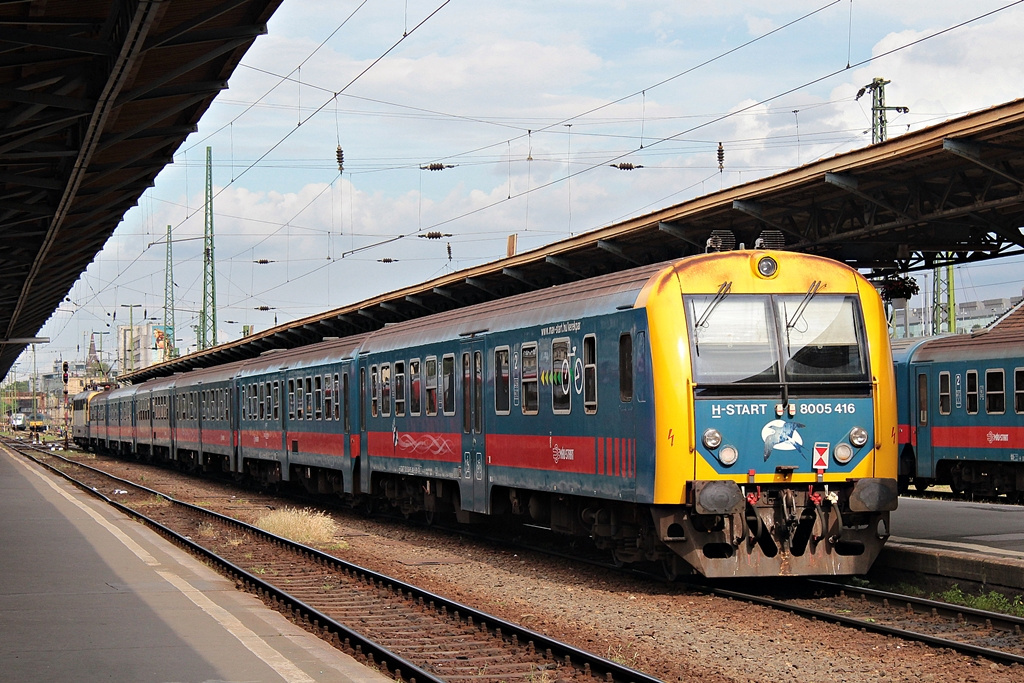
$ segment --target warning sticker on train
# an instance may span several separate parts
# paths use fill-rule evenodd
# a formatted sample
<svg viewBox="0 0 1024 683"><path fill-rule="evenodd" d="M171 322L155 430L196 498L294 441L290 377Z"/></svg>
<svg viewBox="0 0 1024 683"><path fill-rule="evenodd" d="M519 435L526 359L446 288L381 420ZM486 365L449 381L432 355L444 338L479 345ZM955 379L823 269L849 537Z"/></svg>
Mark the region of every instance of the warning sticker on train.
<svg viewBox="0 0 1024 683"><path fill-rule="evenodd" d="M830 444L826 442L816 442L813 447L812 458L812 469L819 470L823 470L828 469Z"/></svg>

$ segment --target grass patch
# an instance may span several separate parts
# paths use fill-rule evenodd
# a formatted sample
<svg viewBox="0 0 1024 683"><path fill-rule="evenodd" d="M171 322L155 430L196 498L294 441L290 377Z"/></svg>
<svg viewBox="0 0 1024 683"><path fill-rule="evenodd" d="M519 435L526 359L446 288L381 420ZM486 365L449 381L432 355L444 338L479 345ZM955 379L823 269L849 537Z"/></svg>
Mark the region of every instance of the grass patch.
<svg viewBox="0 0 1024 683"><path fill-rule="evenodd" d="M1000 593L992 591L978 595L972 595L964 592L957 584L953 584L950 588L936 595L937 599L950 603L987 611L1002 613L1020 617L1024 617L1024 597L1016 594L1012 599Z"/></svg>
<svg viewBox="0 0 1024 683"><path fill-rule="evenodd" d="M303 544L313 546L322 546L333 542L336 531L336 522L323 512L306 508L302 509L287 508L273 511L257 519L254 525L266 531Z"/></svg>
<svg viewBox="0 0 1024 683"><path fill-rule="evenodd" d="M162 496L158 495L136 501L132 501L132 508L158 507L167 507L173 504L168 499Z"/></svg>

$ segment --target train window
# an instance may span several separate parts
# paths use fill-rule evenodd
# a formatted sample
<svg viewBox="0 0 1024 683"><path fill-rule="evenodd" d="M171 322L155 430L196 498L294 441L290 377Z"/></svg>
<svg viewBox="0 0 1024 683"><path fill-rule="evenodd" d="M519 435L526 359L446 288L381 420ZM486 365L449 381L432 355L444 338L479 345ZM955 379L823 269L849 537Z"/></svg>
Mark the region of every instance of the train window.
<svg viewBox="0 0 1024 683"><path fill-rule="evenodd" d="M269 420L272 419L274 411L274 405L273 386L271 382L267 381L264 386L264 390L265 394L264 398L265 412L265 419Z"/></svg>
<svg viewBox="0 0 1024 683"><path fill-rule="evenodd" d="M445 415L455 415L455 378L456 380L455 358L454 354L446 354L442 358L440 379L442 386L443 411Z"/></svg>
<svg viewBox="0 0 1024 683"><path fill-rule="evenodd" d="M1024 368L1018 368L1014 370L1014 407L1016 413L1024 413Z"/></svg>
<svg viewBox="0 0 1024 683"><path fill-rule="evenodd" d="M942 415L949 415L951 412L951 395L950 372L940 372L939 377L939 413Z"/></svg>
<svg viewBox="0 0 1024 683"><path fill-rule="evenodd" d="M333 376L333 393L335 397L333 415L335 420L340 420L341 410L340 402L341 400L339 376L336 372Z"/></svg>
<svg viewBox="0 0 1024 683"><path fill-rule="evenodd" d="M264 383L259 383L257 389L257 418L263 420L267 418L266 407L266 392Z"/></svg>
<svg viewBox="0 0 1024 683"><path fill-rule="evenodd" d="M976 370L968 370L966 375L967 414L977 414L979 409L979 394L978 375Z"/></svg>
<svg viewBox="0 0 1024 683"><path fill-rule="evenodd" d="M620 335L619 344L619 378L620 402L631 402L633 397L633 351L632 338L629 333Z"/></svg>
<svg viewBox="0 0 1024 683"><path fill-rule="evenodd" d="M257 387L257 383L253 382L250 386L249 401L250 399L250 418L254 420L258 418L259 412L263 404L260 402Z"/></svg>
<svg viewBox="0 0 1024 683"><path fill-rule="evenodd" d="M359 404L359 417L361 430L365 430L366 426L366 414L365 410L366 388L366 367L361 367L359 371L359 388L358 392Z"/></svg>
<svg viewBox="0 0 1024 683"><path fill-rule="evenodd" d="M495 349L493 369L495 376L494 380L495 392L495 413L507 416L510 412L510 367L509 362L510 350L508 346Z"/></svg>
<svg viewBox="0 0 1024 683"><path fill-rule="evenodd" d="M583 377L584 411L588 414L593 414L597 412L597 372L596 335L585 335L583 346Z"/></svg>
<svg viewBox="0 0 1024 683"><path fill-rule="evenodd" d="M386 363L381 365L380 370L381 400L381 413L383 417L387 417L391 415L391 397L392 387L391 368L390 364Z"/></svg>
<svg viewBox="0 0 1024 683"><path fill-rule="evenodd" d="M417 416L421 414L421 398L422 386L420 372L420 359L413 359L409 361L409 383L410 387L409 402L409 407L410 415Z"/></svg>
<svg viewBox="0 0 1024 683"><path fill-rule="evenodd" d="M781 296L777 298L778 324L783 343L784 377L785 381L854 381L865 382L870 380L866 359L867 355L860 318L860 309L856 297L818 294Z"/></svg>
<svg viewBox="0 0 1024 683"><path fill-rule="evenodd" d="M370 385L371 407L371 417L377 417L379 413L379 400L380 392L377 366L372 366L370 370Z"/></svg>
<svg viewBox="0 0 1024 683"><path fill-rule="evenodd" d="M349 404L349 376L347 372L342 375L342 402L341 411L344 417L344 429L346 433L349 433L351 428L349 412L348 410Z"/></svg>
<svg viewBox="0 0 1024 683"><path fill-rule="evenodd" d="M985 379L985 391L986 413L991 414L1003 414L1005 411L1005 386L1004 373L1002 369L992 369L986 370Z"/></svg>
<svg viewBox="0 0 1024 683"><path fill-rule="evenodd" d="M320 375L313 376L314 398L314 403L315 419L319 420L323 420L323 404L324 398L323 385L323 381Z"/></svg>
<svg viewBox="0 0 1024 683"><path fill-rule="evenodd" d="M295 384L294 379L289 379L287 383L288 416L290 421L296 419L296 407Z"/></svg>
<svg viewBox="0 0 1024 683"><path fill-rule="evenodd" d="M302 420L304 415L304 391L302 378L298 378L295 383L295 419Z"/></svg>
<svg viewBox="0 0 1024 683"><path fill-rule="evenodd" d="M438 410L438 366L436 357L427 357L425 363L426 414L432 416L437 414Z"/></svg>
<svg viewBox="0 0 1024 683"><path fill-rule="evenodd" d="M405 363L402 361L396 361L394 367L394 374L395 412L396 416L404 416L406 399L405 394Z"/></svg>
<svg viewBox="0 0 1024 683"><path fill-rule="evenodd" d="M923 426L928 424L928 388L927 375L921 372L918 376L918 424Z"/></svg>
<svg viewBox="0 0 1024 683"><path fill-rule="evenodd" d="M483 400L483 364L481 351L474 351L474 368L473 375L474 383L473 398L474 420L474 432L478 434L483 434L483 412L482 408Z"/></svg>
<svg viewBox="0 0 1024 683"><path fill-rule="evenodd" d="M571 368L569 356L569 339L557 339L552 341L551 371L552 393L552 411L556 414L569 414L571 410L571 391L572 385Z"/></svg>
<svg viewBox="0 0 1024 683"><path fill-rule="evenodd" d="M275 421L280 420L280 382L276 380L273 383L273 418ZM226 414L224 419L227 419Z"/></svg>
<svg viewBox="0 0 1024 683"><path fill-rule="evenodd" d="M522 414L537 414L539 409L538 368L537 343L532 342L523 345L521 349L522 363L521 391L522 397Z"/></svg>
<svg viewBox="0 0 1024 683"><path fill-rule="evenodd" d="M473 385L471 374L471 357L469 352L462 352L462 366L463 420L463 427L464 433L470 433L472 425L472 413L471 392Z"/></svg>
<svg viewBox="0 0 1024 683"><path fill-rule="evenodd" d="M330 420L333 418L334 408L334 397L336 392L332 384L330 375L325 375L323 378L324 388L323 386L324 400L324 416L326 420Z"/></svg>

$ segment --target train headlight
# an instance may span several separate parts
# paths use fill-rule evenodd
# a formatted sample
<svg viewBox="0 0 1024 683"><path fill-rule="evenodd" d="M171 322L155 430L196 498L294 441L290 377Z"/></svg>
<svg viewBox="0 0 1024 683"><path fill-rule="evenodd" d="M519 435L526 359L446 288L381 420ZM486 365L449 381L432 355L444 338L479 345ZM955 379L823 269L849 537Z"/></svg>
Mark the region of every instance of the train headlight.
<svg viewBox="0 0 1024 683"><path fill-rule="evenodd" d="M732 466L738 460L738 452L735 447L728 445L723 447L718 454L718 458L723 465L728 466Z"/></svg>
<svg viewBox="0 0 1024 683"><path fill-rule="evenodd" d="M762 277L769 278L775 275L778 269L778 264L776 260L769 256L764 256L757 261L757 268L758 272Z"/></svg>
<svg viewBox="0 0 1024 683"><path fill-rule="evenodd" d="M705 447L710 450L715 450L722 444L722 437L719 431L713 428L709 428L703 433L702 441Z"/></svg>
<svg viewBox="0 0 1024 683"><path fill-rule="evenodd" d="M868 432L863 428L858 426L851 429L849 436L850 441L854 447L859 448L863 447L868 442Z"/></svg>
<svg viewBox="0 0 1024 683"><path fill-rule="evenodd" d="M838 443L833 452L833 456L837 463L845 465L850 462L854 454L853 449L850 444L844 443Z"/></svg>

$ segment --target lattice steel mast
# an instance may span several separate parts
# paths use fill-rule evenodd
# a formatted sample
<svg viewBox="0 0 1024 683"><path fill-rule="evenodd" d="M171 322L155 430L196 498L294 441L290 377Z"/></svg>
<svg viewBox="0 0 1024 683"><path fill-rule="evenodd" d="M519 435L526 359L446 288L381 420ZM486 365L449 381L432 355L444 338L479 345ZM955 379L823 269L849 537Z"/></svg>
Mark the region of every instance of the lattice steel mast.
<svg viewBox="0 0 1024 683"><path fill-rule="evenodd" d="M166 237L165 291L164 315L163 326L165 335L162 360L166 361L176 357L174 307L172 244L172 226L168 223Z"/></svg>
<svg viewBox="0 0 1024 683"><path fill-rule="evenodd" d="M214 251L213 204L212 173L212 147L206 147L206 156L205 214L204 229L204 262L203 301L200 311L197 343L197 347L200 351L217 345L216 293L215 292Z"/></svg>

